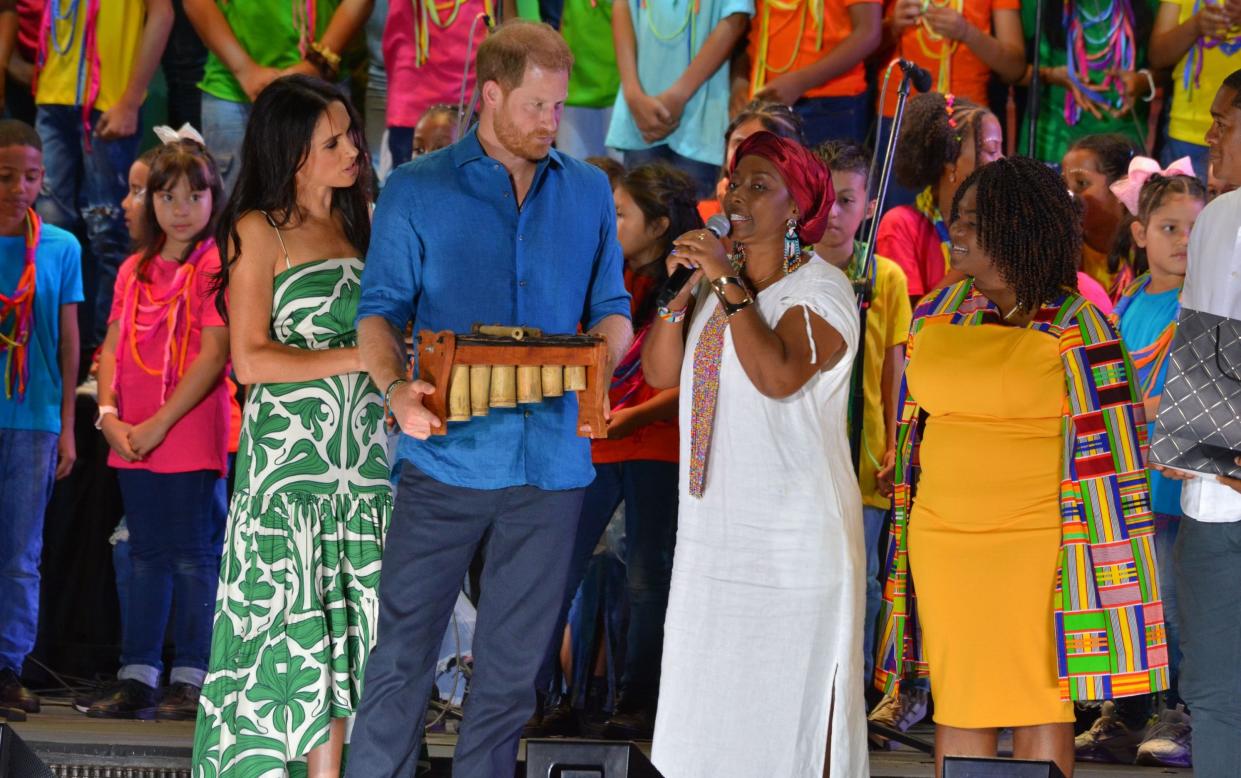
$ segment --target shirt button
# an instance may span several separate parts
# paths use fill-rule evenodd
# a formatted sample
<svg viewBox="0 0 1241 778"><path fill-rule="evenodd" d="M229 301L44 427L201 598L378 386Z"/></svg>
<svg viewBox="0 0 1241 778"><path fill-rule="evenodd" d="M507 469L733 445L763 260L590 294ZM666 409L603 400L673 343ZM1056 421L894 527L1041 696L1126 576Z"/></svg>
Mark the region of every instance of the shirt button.
<svg viewBox="0 0 1241 778"><path fill-rule="evenodd" d="M520 241L524 240L524 236L520 235L518 235L518 240Z"/></svg>
<svg viewBox="0 0 1241 778"><path fill-rule="evenodd" d="M521 287L525 287L528 283L524 280L520 280L522 281L519 281L519 286Z"/></svg>
<svg viewBox="0 0 1241 778"><path fill-rule="evenodd" d="M528 418L532 416L532 412L528 410L524 412L524 416Z"/></svg>

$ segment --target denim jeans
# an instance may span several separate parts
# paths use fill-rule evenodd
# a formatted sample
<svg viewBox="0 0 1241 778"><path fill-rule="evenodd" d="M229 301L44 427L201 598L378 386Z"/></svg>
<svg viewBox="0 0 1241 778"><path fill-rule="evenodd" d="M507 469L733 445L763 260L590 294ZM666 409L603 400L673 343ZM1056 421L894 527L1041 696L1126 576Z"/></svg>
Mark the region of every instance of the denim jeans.
<svg viewBox="0 0 1241 778"><path fill-rule="evenodd" d="M46 222L85 236L83 270L86 303L80 307L83 347L91 348L104 342L118 268L130 252L130 238L120 203L128 194L128 173L137 153L139 139L137 134L116 140L105 140L93 134L87 146L80 107L59 105L38 105L35 126L43 144L43 159L46 172L37 210ZM92 126L97 126L101 113L95 110L91 116Z"/></svg>
<svg viewBox="0 0 1241 778"><path fill-rule="evenodd" d="M654 162L664 162L686 173L696 182L696 195L699 200L714 199L716 187L721 172L717 166L691 159L678 154L665 144L647 149L637 150L627 150L623 152L624 165L629 170L644 164Z"/></svg>
<svg viewBox="0 0 1241 778"><path fill-rule="evenodd" d="M888 514L887 510L870 506L863 506L864 541L866 546L866 593L863 641L864 661L864 682L867 688L871 686L874 667L877 620L882 601L882 587L879 576L880 572L880 536Z"/></svg>
<svg viewBox="0 0 1241 778"><path fill-rule="evenodd" d="M1193 716L1193 752L1194 774L1206 778L1241 778L1241 651L1241 606L1241 523L1206 523L1187 518L1181 521L1173 556L1180 624L1181 663L1179 689Z"/></svg>
<svg viewBox="0 0 1241 778"><path fill-rule="evenodd" d="M1160 164L1165 167L1180 158L1188 156L1191 160L1195 174L1205 185L1207 181L1209 160L1209 150L1208 146L1175 139L1167 137L1160 152Z"/></svg>
<svg viewBox="0 0 1241 778"><path fill-rule="evenodd" d="M625 506L625 555L629 618L624 665L620 684L622 693L631 704L653 706L657 697L663 640L663 626L668 600L677 526L677 463L639 460L595 465L596 478L586 490L557 629L535 687L541 690L549 689L567 614L593 552L611 517L623 499Z"/></svg>
<svg viewBox="0 0 1241 778"><path fill-rule="evenodd" d="M610 156L605 141L612 114L612 107L598 108L574 107L566 106L558 130L556 144L558 151L574 158L583 159L594 156Z"/></svg>
<svg viewBox="0 0 1241 778"><path fill-rule="evenodd" d="M202 133L208 149L216 163L222 179L226 196L232 191L240 172L241 153L246 127L252 107L252 103L224 100L203 92L201 100Z"/></svg>
<svg viewBox="0 0 1241 778"><path fill-rule="evenodd" d="M41 431L0 429L0 669L11 669L20 675L25 658L33 648L37 634L40 578L40 561L43 539L44 515L53 489L58 450L58 434Z"/></svg>
<svg viewBox="0 0 1241 778"><path fill-rule="evenodd" d="M855 96L823 97L799 100L793 107L796 113L802 117L807 144L812 148L828 140L843 139L864 143L870 128L871 114L866 92Z"/></svg>
<svg viewBox="0 0 1241 778"><path fill-rule="evenodd" d="M117 473L130 534L131 579L119 678L132 678L157 687L162 670L162 650L170 609L175 611L174 631L175 655L171 680L201 686L207 668L224 525L222 478L214 471L205 470L181 473L153 473L145 470L119 469Z"/></svg>
<svg viewBox="0 0 1241 778"><path fill-rule="evenodd" d="M1178 692L1179 670L1182 657L1180 646L1180 619L1177 596L1176 578L1173 563L1175 542L1183 521L1182 517L1156 514L1154 546L1167 635L1168 658L1170 679L1170 688L1167 700L1168 707L1174 707L1180 700Z"/></svg>

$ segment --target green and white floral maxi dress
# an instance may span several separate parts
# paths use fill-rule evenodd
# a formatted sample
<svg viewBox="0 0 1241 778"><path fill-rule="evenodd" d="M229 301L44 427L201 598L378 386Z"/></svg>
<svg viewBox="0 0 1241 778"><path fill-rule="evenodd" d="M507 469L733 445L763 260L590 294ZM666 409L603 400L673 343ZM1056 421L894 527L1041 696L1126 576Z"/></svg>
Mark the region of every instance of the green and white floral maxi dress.
<svg viewBox="0 0 1241 778"><path fill-rule="evenodd" d="M362 372L309 381L252 385L247 399L217 597L209 672L202 692L194 744L193 773L196 778L277 776L303 772L306 753L327 740L330 719L350 716L356 710L366 659L375 642L382 549L392 510L382 397ZM274 278L272 338L287 346L313 350L356 346L355 320L362 263L359 259L328 259L293 266Z"/></svg>

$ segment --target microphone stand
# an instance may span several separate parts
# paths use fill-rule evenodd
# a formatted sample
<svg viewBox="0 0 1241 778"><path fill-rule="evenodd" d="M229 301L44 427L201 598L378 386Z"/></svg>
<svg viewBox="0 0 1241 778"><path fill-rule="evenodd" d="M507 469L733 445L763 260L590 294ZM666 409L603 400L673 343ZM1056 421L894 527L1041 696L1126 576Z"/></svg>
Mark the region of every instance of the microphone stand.
<svg viewBox="0 0 1241 778"><path fill-rule="evenodd" d="M857 279L853 283L859 309L860 327L859 345L855 359L850 401L850 445L856 472L860 472L861 459L863 455L862 438L864 399L862 375L865 362L865 337L868 312L874 293L875 271L874 255L878 229L889 188L895 151L911 86L912 71L904 70L897 90L897 102L877 185L875 214L870 223L865 244L865 250ZM876 148L876 160L880 151Z"/></svg>
<svg viewBox="0 0 1241 778"><path fill-rule="evenodd" d="M855 358L850 400L850 443L856 471L860 471L861 458L864 454L862 444L864 404L862 375L865 363L865 341L868 311L874 295L875 267L874 256L878 228L889 188L895 151L911 86L911 71L905 69L898 87L896 107L878 182L875 215L869 226L863 258L857 279L853 284L859 307L859 344ZM934 754L933 744L896 729L867 719L868 732L928 754Z"/></svg>
<svg viewBox="0 0 1241 778"><path fill-rule="evenodd" d="M1028 131L1026 155L1031 158L1035 158L1037 125L1041 96L1041 86L1039 77L1041 46L1043 32L1045 0L1039 0L1036 4L1031 77L1027 95L1027 127Z"/></svg>

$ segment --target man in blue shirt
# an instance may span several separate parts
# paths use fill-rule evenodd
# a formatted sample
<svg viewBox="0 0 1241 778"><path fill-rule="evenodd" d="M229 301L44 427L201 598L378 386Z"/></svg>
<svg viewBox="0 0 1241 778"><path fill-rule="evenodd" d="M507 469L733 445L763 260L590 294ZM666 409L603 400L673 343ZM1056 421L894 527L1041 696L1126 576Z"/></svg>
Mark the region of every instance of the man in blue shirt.
<svg viewBox="0 0 1241 778"><path fill-rule="evenodd" d="M416 329L468 331L475 322L538 327L548 334L572 334L581 326L606 337L613 365L633 337L611 192L603 172L551 150L564 104L572 56L562 38L545 25L516 21L503 25L479 47L476 66L483 99L478 127L452 146L420 158L392 173L376 211L358 311L359 343L365 365L403 431L399 451L400 477L392 525L386 539L377 645L370 656L348 760L349 777L413 775L438 650L459 589L476 548L486 539L471 691L454 760L454 774L474 776L513 775L519 735L535 704L534 678L554 629L584 489L593 478L588 440L578 436L576 400L572 395L510 410L499 409L431 438L437 420L422 405L422 396L445 388L407 380L402 335L411 318Z"/></svg>

